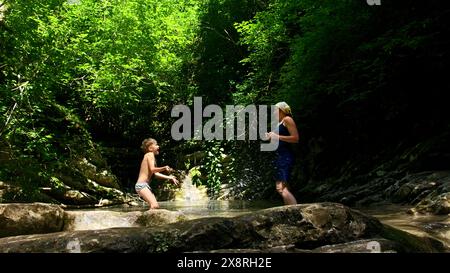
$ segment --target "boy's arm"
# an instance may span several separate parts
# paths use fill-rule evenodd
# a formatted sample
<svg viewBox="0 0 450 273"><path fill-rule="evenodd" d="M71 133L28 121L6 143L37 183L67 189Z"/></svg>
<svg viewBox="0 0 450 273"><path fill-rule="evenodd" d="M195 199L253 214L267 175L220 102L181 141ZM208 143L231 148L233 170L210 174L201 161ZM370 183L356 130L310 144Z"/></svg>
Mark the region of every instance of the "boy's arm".
<svg viewBox="0 0 450 273"><path fill-rule="evenodd" d="M172 178L172 176L165 175L161 173L155 173L155 177L159 179L167 179L167 180Z"/></svg>
<svg viewBox="0 0 450 273"><path fill-rule="evenodd" d="M153 153L150 153L146 155L148 166L151 172L153 173L157 173L162 172L167 170L168 168L167 166L161 167L156 167L155 164L155 159Z"/></svg>
<svg viewBox="0 0 450 273"><path fill-rule="evenodd" d="M174 177L176 176L168 176L161 173L155 173L155 177L159 179L163 179L172 180L172 182L174 182L177 186L178 184L178 180Z"/></svg>

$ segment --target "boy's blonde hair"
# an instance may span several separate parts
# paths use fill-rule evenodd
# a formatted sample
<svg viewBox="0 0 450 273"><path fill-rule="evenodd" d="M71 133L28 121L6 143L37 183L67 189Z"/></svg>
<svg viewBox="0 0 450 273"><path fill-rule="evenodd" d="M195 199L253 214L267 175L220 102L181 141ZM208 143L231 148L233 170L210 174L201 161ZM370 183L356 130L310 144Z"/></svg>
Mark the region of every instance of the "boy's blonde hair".
<svg viewBox="0 0 450 273"><path fill-rule="evenodd" d="M148 152L148 148L149 146L157 144L157 141L155 139L151 138L147 138L142 141L141 149L142 149L144 153L147 153Z"/></svg>

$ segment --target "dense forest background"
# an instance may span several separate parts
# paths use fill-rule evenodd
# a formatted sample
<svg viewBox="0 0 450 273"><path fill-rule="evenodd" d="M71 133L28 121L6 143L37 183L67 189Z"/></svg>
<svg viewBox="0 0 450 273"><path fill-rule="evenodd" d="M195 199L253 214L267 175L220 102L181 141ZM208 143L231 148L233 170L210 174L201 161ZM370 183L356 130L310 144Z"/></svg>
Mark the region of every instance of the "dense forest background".
<svg viewBox="0 0 450 273"><path fill-rule="evenodd" d="M139 147L143 138L152 137L158 140L161 147L158 163L189 171L195 182L207 186L211 198L246 199L277 199L271 172L271 154L259 151L259 143L250 141L173 141L169 130L176 119L169 116L175 104L192 105L194 96L201 96L204 104L273 104L284 100L291 105L300 134L300 142L296 147L297 160L290 185L299 202L326 201L372 203L384 200L415 203L430 193L441 196L450 192L450 187L438 182L450 175L437 176L439 190L421 183L423 191L415 193L410 189L405 199L400 193L403 179L413 174L441 174L450 169L450 107L444 97L449 90L448 71L450 56L450 8L447 1L382 0L380 6L370 6L363 0L167 0L163 1L151 0L41 0L0 0L0 202L39 201L73 204L93 204L105 199L120 199L123 192L132 193L142 154ZM171 184L154 184L160 198L170 198Z"/></svg>

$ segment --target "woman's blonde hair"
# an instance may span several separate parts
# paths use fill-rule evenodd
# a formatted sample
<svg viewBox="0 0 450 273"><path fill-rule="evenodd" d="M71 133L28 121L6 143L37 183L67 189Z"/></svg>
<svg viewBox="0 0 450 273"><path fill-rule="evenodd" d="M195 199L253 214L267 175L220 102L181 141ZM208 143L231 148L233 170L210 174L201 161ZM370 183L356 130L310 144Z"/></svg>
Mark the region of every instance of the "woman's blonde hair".
<svg viewBox="0 0 450 273"><path fill-rule="evenodd" d="M144 153L147 153L148 152L148 148L149 146L157 144L157 141L155 139L151 138L147 138L143 140L141 145L141 149L142 149Z"/></svg>
<svg viewBox="0 0 450 273"><path fill-rule="evenodd" d="M292 112L290 106L285 102L279 102L274 106L276 107L286 114L286 115L291 116L292 116Z"/></svg>

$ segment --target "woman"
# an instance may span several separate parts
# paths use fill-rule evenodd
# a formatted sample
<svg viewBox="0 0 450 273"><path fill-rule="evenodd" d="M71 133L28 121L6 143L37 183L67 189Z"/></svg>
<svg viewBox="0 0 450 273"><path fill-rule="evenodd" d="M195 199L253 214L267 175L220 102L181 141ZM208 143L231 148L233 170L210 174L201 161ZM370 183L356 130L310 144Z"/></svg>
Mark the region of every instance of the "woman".
<svg viewBox="0 0 450 273"><path fill-rule="evenodd" d="M282 197L285 205L293 205L298 203L287 187L287 183L290 177L291 170L295 160L294 152L291 143L298 143L299 139L298 131L295 123L292 117L292 113L289 105L285 102L280 102L275 105L276 110L276 114L278 117L279 124L275 132L270 132L266 134L268 139L276 138L280 141L276 153L275 168L276 166L276 190Z"/></svg>

